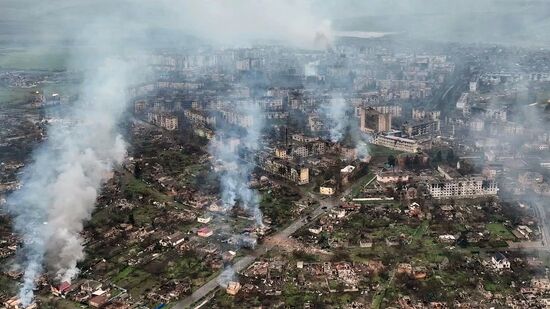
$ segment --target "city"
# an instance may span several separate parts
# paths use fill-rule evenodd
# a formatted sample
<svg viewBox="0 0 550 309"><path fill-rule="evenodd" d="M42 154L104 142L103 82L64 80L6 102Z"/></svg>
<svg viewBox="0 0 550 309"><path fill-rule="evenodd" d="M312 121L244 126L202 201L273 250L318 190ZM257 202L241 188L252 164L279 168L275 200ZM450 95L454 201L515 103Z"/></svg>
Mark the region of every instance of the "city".
<svg viewBox="0 0 550 309"><path fill-rule="evenodd" d="M239 47L207 44L180 47L160 46L92 65L91 72L65 69L49 58L45 68L25 68L13 55L22 51L0 48L1 57L13 57L0 65L0 307L16 308L550 308L550 229L548 224L550 192L550 52L548 48L502 44L420 40L398 32L372 36L345 32L330 35L316 32L313 49L266 41Z"/></svg>

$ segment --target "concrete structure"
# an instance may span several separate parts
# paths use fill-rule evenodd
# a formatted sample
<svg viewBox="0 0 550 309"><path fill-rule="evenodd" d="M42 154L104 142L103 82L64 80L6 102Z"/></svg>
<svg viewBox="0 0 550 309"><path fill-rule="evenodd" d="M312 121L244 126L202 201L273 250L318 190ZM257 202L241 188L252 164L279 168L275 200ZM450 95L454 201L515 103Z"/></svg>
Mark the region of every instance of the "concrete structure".
<svg viewBox="0 0 550 309"><path fill-rule="evenodd" d="M493 267L498 270L509 269L510 267L510 263L509 261L502 253L498 252L492 256L491 261Z"/></svg>
<svg viewBox="0 0 550 309"><path fill-rule="evenodd" d="M208 215L204 215L206 216L198 217L197 220L200 224L201 223L206 224L210 222L212 218L212 217Z"/></svg>
<svg viewBox="0 0 550 309"><path fill-rule="evenodd" d="M197 234L198 236L206 238L211 236L212 234L213 236L213 231L206 227L205 227L198 229Z"/></svg>
<svg viewBox="0 0 550 309"><path fill-rule="evenodd" d="M292 181L300 185L306 184L310 182L309 175L309 168L302 165L294 163L290 161L267 155L263 154L258 157L258 166L268 172L282 177Z"/></svg>
<svg viewBox="0 0 550 309"><path fill-rule="evenodd" d="M292 148L292 153L294 157L306 157L310 154L309 153L308 147L307 147L303 145L297 145L293 147Z"/></svg>
<svg viewBox="0 0 550 309"><path fill-rule="evenodd" d="M412 153L416 153L421 147L419 143L416 140L388 135L376 135L373 140L373 144L382 146L401 151Z"/></svg>
<svg viewBox="0 0 550 309"><path fill-rule="evenodd" d="M466 177L455 179L447 179L435 180L428 183L428 190L433 198L437 199L454 198L470 198L492 196L498 195L498 185L492 180L487 179L480 176L474 176L472 177Z"/></svg>
<svg viewBox="0 0 550 309"><path fill-rule="evenodd" d="M406 123L402 126L402 131L409 137L415 137L429 135L434 135L439 133L440 129L440 124L439 120L425 120L423 121L417 121Z"/></svg>
<svg viewBox="0 0 550 309"><path fill-rule="evenodd" d="M328 180L330 181L327 181L320 186L320 194L323 195L333 196L336 192L336 184L334 181Z"/></svg>
<svg viewBox="0 0 550 309"><path fill-rule="evenodd" d="M386 184L386 183L407 182L409 181L409 175L404 173L387 171L388 172L380 172L376 174L376 178L377 182Z"/></svg>
<svg viewBox="0 0 550 309"><path fill-rule="evenodd" d="M441 115L441 111L426 111L422 109L415 109L413 108L412 112L412 116L413 120L421 120L425 119L436 120L440 120Z"/></svg>
<svg viewBox="0 0 550 309"><path fill-rule="evenodd" d="M302 134L293 134L292 136L292 140L299 142L306 143L317 141L321 138L317 137L312 137L306 136Z"/></svg>
<svg viewBox="0 0 550 309"><path fill-rule="evenodd" d="M311 132L317 132L322 130L323 128L323 123L318 115L310 115L308 118L308 122L309 128Z"/></svg>
<svg viewBox="0 0 550 309"><path fill-rule="evenodd" d="M320 140L315 140L307 142L298 142L293 144L287 145L280 145L275 148L275 157L286 160L291 159L304 158L317 155L321 155L325 153L327 149L325 142Z"/></svg>
<svg viewBox="0 0 550 309"><path fill-rule="evenodd" d="M23 307L22 302L18 297L13 297L4 302L4 307L8 309L24 309L22 308L29 309L37 309L38 307L36 303L34 302L27 306L28 307Z"/></svg>
<svg viewBox="0 0 550 309"><path fill-rule="evenodd" d="M462 93L462 94L458 100L456 104L456 108L462 110L464 110L468 102L469 93L465 92L466 93Z"/></svg>
<svg viewBox="0 0 550 309"><path fill-rule="evenodd" d="M174 115L163 113L150 112L149 114L148 112L148 121L153 124L161 127L167 130L172 131L177 129L178 127L178 118Z"/></svg>
<svg viewBox="0 0 550 309"><path fill-rule="evenodd" d="M398 105L376 105L378 106L373 106L371 107L380 113L385 114L389 114L393 117L401 117L402 115L402 107Z"/></svg>
<svg viewBox="0 0 550 309"><path fill-rule="evenodd" d="M352 173L355 169L355 167L351 165L349 165L345 167L340 170L341 173L345 174Z"/></svg>
<svg viewBox="0 0 550 309"><path fill-rule="evenodd" d="M545 292L550 291L550 280L547 278L535 278L531 279L531 286L541 292Z"/></svg>
<svg viewBox="0 0 550 309"><path fill-rule="evenodd" d="M360 108L360 131L368 133L376 133L387 132L391 130L391 114L385 114L378 111L372 108Z"/></svg>
<svg viewBox="0 0 550 309"><path fill-rule="evenodd" d="M476 92L478 87L478 82L476 81L471 81L469 84L469 91L472 92Z"/></svg>
<svg viewBox="0 0 550 309"><path fill-rule="evenodd" d="M108 297L103 295L99 295L91 298L88 303L91 307L96 308L100 308L105 305L108 301Z"/></svg>
<svg viewBox="0 0 550 309"><path fill-rule="evenodd" d="M199 111L191 110L184 110L184 115L191 123L205 125L215 125L216 122L215 117L211 116L204 115L203 112Z"/></svg>
<svg viewBox="0 0 550 309"><path fill-rule="evenodd" d="M145 101L141 100L140 101L136 101L134 104L134 113L139 114L144 112L146 108L147 105Z"/></svg>
<svg viewBox="0 0 550 309"><path fill-rule="evenodd" d="M326 195L331 196L335 194L335 188L331 186L321 186L320 189L320 194L322 195Z"/></svg>
<svg viewBox="0 0 550 309"><path fill-rule="evenodd" d="M277 158L284 159L289 159L290 157L290 149L286 147L276 147L275 150L275 155Z"/></svg>
<svg viewBox="0 0 550 309"><path fill-rule="evenodd" d="M255 122L253 116L240 113L236 112L232 110L221 110L220 112L222 116L222 117L227 123L245 128L247 129L252 127L253 126Z"/></svg>
<svg viewBox="0 0 550 309"><path fill-rule="evenodd" d="M180 231L178 231L171 235L167 236L167 243L171 245L172 246L176 246L182 243L185 239L185 235Z"/></svg>
<svg viewBox="0 0 550 309"><path fill-rule="evenodd" d="M232 282L234 281L230 282L229 283L226 289L227 294L232 295L236 295L240 289L241 287L240 283L238 282Z"/></svg>

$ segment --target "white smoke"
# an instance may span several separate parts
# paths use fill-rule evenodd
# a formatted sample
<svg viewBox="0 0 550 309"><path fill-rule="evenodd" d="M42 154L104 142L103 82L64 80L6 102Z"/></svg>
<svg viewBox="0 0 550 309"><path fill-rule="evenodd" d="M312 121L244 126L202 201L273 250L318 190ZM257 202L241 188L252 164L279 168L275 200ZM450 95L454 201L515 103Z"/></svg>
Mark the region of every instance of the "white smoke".
<svg viewBox="0 0 550 309"><path fill-rule="evenodd" d="M335 143L342 142L348 131L350 134L351 141L354 145L359 160L366 160L369 156L369 149L368 144L371 140L370 136L364 133L360 132L357 119L354 118L351 112L351 107L342 96L341 94L333 94L329 102L321 107L321 112L327 123L331 141Z"/></svg>
<svg viewBox="0 0 550 309"><path fill-rule="evenodd" d="M364 133L359 133L357 134L352 134L352 138L355 144L355 147L357 154L358 159L363 161L368 159L369 157L369 151L368 142L372 141L372 137Z"/></svg>
<svg viewBox="0 0 550 309"><path fill-rule="evenodd" d="M216 137L209 146L209 150L215 160L222 163L224 168L220 176L221 186L221 196L224 208L227 211L231 210L238 201L240 206L247 211L254 217L255 221L258 226L262 226L262 214L259 207L260 201L258 192L249 187L249 178L251 173L254 168L254 163L250 155L246 158L241 158L240 153L245 152L254 152L259 150L261 134L264 124L261 108L257 105L252 103L245 103L237 105L236 111L245 119L248 119L250 125L243 130L233 130L230 128L224 128L218 129Z"/></svg>
<svg viewBox="0 0 550 309"><path fill-rule="evenodd" d="M209 150L215 161L222 164L222 171L220 175L220 181L221 197L223 204L223 208L225 212L231 211L237 203L254 218L255 224L259 227L263 226L263 217L260 207L260 199L258 191L249 187L249 179L254 167L253 156L247 155L241 156L242 152L248 153L257 151L260 146L261 136L261 132L264 126L264 121L261 108L257 105L250 102L238 104L235 110L245 118L250 121L248 126L242 130L223 126L217 129L216 136L209 146ZM227 266L217 279L219 285L226 288L231 281L235 281L235 274L234 270L231 266ZM237 236L237 246L242 246L244 241L256 243L256 237L251 237Z"/></svg>
<svg viewBox="0 0 550 309"><path fill-rule="evenodd" d="M309 48L315 47L324 48L332 41L331 22L320 18L313 13L314 2L310 0L212 0L191 0L185 1L163 0L176 14L171 15L179 20L169 21L178 24L185 20L185 30L198 36L228 44L245 44L255 40L270 40L281 41L294 46Z"/></svg>
<svg viewBox="0 0 550 309"><path fill-rule="evenodd" d="M217 277L217 281L220 286L224 288L227 288L230 282L235 281L235 273L234 269L230 266L227 266L221 274Z"/></svg>
<svg viewBox="0 0 550 309"><path fill-rule="evenodd" d="M45 262L50 270L56 273L58 280L69 281L78 273L77 264L84 256L80 234L84 221L89 219L93 210L99 189L109 171L124 158L125 144L118 132L117 125L125 109L127 82L128 66L125 61L113 59L105 59L93 70L87 72L79 101L75 103L68 117L75 119L74 127L66 127L58 123L49 128L48 138L37 153L32 164L25 168L22 188L9 198L10 211L15 217L15 228L24 238L25 267L24 284L19 294L24 304L30 304L33 296L34 281L40 273Z"/></svg>
<svg viewBox="0 0 550 309"><path fill-rule="evenodd" d="M345 100L341 95L333 95L333 97L329 100L328 104L322 106L321 110L324 116L328 123L330 138L332 142L338 142L342 140L346 133L346 131L350 124L350 120L348 114L350 107Z"/></svg>
<svg viewBox="0 0 550 309"><path fill-rule="evenodd" d="M158 29L195 36L200 39L218 44L241 46L249 45L256 41L275 41L301 48L324 48L331 44L333 36L330 19L319 15L317 9L319 5L315 0L120 0L116 1L106 0L65 0L47 1L25 0L4 0L11 2L5 4L0 11L0 20L9 22L8 26L17 27L17 31L35 40L43 40L49 42L65 42L66 38L73 39L77 30L84 24L94 20L99 16L110 21L118 19L125 22L135 22L134 28L141 27L141 35L145 35L147 30ZM126 34L135 30L123 25L108 31ZM32 29L40 29L44 31L23 32L29 29L28 23L35 25ZM181 38L174 38L174 44L181 43Z"/></svg>
<svg viewBox="0 0 550 309"><path fill-rule="evenodd" d="M98 0L39 2L22 0L10 5L10 23L16 25L35 24L40 31L28 34L38 42L51 44L71 42L72 70L84 73L83 86L79 94L79 100L70 108L69 117L77 120L71 128L56 124L49 128L47 141L33 154L33 163L25 168L21 189L9 197L9 210L14 219L14 229L24 239L24 245L20 252L24 274L20 296L24 306L32 302L35 281L46 268L55 273L59 280L69 280L78 274L77 264L84 256L80 234L85 221L90 218L99 190L109 171L124 158L125 144L119 133L117 126L126 108L128 87L138 82L143 72L129 58L137 52L156 47L156 38L146 31L162 29L195 36L206 41L239 45L260 39L275 40L301 47L324 47L331 40L330 23L317 18L311 11L311 1L273 0L253 1L189 0L185 1L165 0L112 1ZM224 192L221 196L228 205L234 205L236 198L255 217L258 224L262 222L258 194L246 185L253 166L240 162L238 152L228 153L219 149L220 160L238 165L236 172L231 172L222 185ZM261 127L249 129L239 140L250 149L257 149ZM258 115L252 106L246 113L254 116ZM47 50L48 46L38 46L36 50Z"/></svg>

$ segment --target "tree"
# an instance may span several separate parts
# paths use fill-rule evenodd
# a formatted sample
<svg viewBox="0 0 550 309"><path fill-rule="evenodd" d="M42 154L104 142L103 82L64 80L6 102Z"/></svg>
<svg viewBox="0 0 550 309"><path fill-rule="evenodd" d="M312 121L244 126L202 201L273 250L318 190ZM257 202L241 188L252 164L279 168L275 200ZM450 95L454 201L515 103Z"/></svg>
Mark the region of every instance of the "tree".
<svg viewBox="0 0 550 309"><path fill-rule="evenodd" d="M413 164L414 168L419 168L420 166L420 157L417 155L415 155L413 159Z"/></svg>
<svg viewBox="0 0 550 309"><path fill-rule="evenodd" d="M447 152L447 161L449 164L453 164L456 163L456 157L452 148Z"/></svg>
<svg viewBox="0 0 550 309"><path fill-rule="evenodd" d="M404 159L405 163L405 165L407 168L411 168L413 163L412 160L412 158L411 157L407 155Z"/></svg>
<svg viewBox="0 0 550 309"><path fill-rule="evenodd" d="M350 260L350 256L348 252L346 250L339 248L337 249L335 249L333 253L334 253L331 259L331 261L336 262L346 261Z"/></svg>
<svg viewBox="0 0 550 309"><path fill-rule="evenodd" d="M462 162L461 160L460 169L457 170L463 175L466 175L471 174L475 172L474 166L468 162L466 161Z"/></svg>
<svg viewBox="0 0 550 309"><path fill-rule="evenodd" d="M141 179L142 171L141 164L138 162L136 162L134 166L134 177L139 179L140 177Z"/></svg>
<svg viewBox="0 0 550 309"><path fill-rule="evenodd" d="M387 161L388 159L388 165L392 167L394 167L396 163L396 159L393 155L389 155Z"/></svg>
<svg viewBox="0 0 550 309"><path fill-rule="evenodd" d="M436 163L439 163L443 161L441 149L440 151L439 149L435 156L433 160L435 164Z"/></svg>

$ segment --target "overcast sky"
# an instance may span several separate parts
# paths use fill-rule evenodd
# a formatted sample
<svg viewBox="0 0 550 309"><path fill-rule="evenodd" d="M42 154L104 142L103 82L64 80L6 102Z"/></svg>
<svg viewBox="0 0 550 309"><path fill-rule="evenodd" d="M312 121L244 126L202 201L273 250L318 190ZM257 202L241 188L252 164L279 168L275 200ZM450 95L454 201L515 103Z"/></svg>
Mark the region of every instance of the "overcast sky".
<svg viewBox="0 0 550 309"><path fill-rule="evenodd" d="M21 40L23 34L37 36L43 40L58 37L73 37L81 25L100 19L107 20L122 19L118 26L123 26L127 22L147 28L161 28L180 31L200 37L223 41L235 41L252 38L303 40L313 32L325 29L327 21L332 21L333 27L348 30L408 32L414 36L445 40L495 42L537 43L550 41L546 34L550 28L550 1L534 0L132 0L47 0L0 0L0 34L20 35L16 38Z"/></svg>

